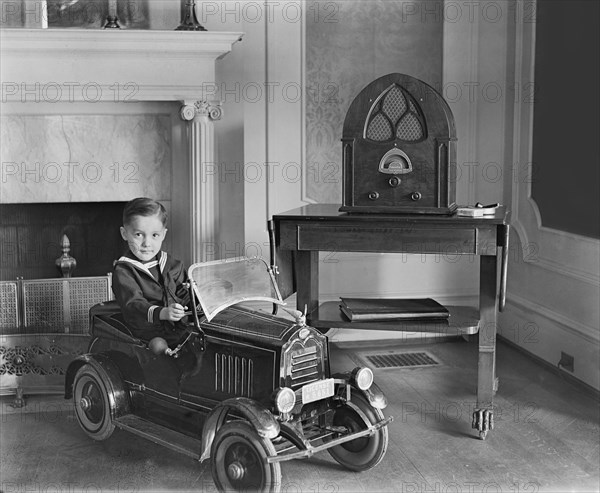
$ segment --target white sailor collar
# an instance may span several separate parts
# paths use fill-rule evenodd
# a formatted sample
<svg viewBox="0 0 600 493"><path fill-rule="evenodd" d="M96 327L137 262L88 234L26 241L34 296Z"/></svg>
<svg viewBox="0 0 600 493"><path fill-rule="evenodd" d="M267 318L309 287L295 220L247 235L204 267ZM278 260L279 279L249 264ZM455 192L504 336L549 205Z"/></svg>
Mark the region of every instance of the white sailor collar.
<svg viewBox="0 0 600 493"><path fill-rule="evenodd" d="M166 265L167 259L167 253L163 251L159 251L159 259L144 263L126 256L120 257L117 262L123 262L132 265L142 272L144 272L154 279L154 277L151 272L150 269L158 265L159 270L162 274Z"/></svg>

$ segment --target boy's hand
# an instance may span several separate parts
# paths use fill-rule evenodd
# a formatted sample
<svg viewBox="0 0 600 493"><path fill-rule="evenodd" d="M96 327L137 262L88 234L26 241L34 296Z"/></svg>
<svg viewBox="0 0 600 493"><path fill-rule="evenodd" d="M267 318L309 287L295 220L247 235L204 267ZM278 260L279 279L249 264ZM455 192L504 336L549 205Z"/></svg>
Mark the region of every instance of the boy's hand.
<svg viewBox="0 0 600 493"><path fill-rule="evenodd" d="M188 308L177 303L173 303L167 307L162 308L160 314L159 318L162 320L166 320L174 322L178 321L185 316L185 310Z"/></svg>

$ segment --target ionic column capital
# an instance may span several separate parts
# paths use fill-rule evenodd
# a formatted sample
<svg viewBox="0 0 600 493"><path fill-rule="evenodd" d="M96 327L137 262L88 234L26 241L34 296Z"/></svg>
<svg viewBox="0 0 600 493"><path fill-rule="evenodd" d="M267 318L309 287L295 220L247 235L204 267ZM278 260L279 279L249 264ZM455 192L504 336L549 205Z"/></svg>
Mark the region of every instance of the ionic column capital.
<svg viewBox="0 0 600 493"><path fill-rule="evenodd" d="M220 120L222 116L222 101L215 101L199 100L192 102L184 102L184 103L180 110L180 115L183 120L190 121L197 117L206 117L211 120Z"/></svg>

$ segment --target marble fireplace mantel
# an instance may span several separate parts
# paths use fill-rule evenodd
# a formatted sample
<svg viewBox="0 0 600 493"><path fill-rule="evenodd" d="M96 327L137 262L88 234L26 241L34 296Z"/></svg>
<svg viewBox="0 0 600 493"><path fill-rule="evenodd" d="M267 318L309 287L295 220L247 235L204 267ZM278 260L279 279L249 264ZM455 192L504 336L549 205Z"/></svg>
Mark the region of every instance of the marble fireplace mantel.
<svg viewBox="0 0 600 493"><path fill-rule="evenodd" d="M190 165L189 175L191 204L190 233L192 262L203 260L202 244L214 241L218 222L218 200L216 179L212 176L202 176L202 170L216 161L213 122L221 118L221 102L208 99L214 94L216 61L226 55L243 34L234 32L200 32L144 30L31 29L2 29L0 33L2 103L8 103L12 114L19 113L20 103L30 106L38 102L65 103L125 103L149 101L168 101L181 102L180 118L188 123L187 151Z"/></svg>
<svg viewBox="0 0 600 493"><path fill-rule="evenodd" d="M234 43L241 39L243 33L140 30L42 29L4 29L0 31L2 64L2 102L23 102L36 96L35 88L37 84L45 97L50 100L63 101L177 101L191 102L201 100L205 91L215 80L215 61L230 52ZM156 78L160 72L160 83Z"/></svg>

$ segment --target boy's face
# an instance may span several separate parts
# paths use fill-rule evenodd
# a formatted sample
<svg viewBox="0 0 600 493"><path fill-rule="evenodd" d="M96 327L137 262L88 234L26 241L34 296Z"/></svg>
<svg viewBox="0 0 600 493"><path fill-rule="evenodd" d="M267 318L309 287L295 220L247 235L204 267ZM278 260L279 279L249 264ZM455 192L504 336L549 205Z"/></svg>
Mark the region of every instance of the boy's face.
<svg viewBox="0 0 600 493"><path fill-rule="evenodd" d="M158 214L151 216L135 216L131 219L130 223L120 228L122 238L127 242L132 253L141 261L145 262L150 260L161 250L161 246L166 234L167 230L164 226Z"/></svg>

